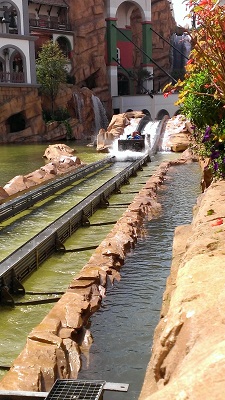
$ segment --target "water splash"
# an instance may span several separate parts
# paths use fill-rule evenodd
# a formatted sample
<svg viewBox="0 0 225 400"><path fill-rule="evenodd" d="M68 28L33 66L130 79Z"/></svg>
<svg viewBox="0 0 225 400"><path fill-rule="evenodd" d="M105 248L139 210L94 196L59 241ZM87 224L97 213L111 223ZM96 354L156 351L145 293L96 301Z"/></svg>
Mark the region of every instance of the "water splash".
<svg viewBox="0 0 225 400"><path fill-rule="evenodd" d="M140 119L136 118L130 118L130 125L126 126L123 133L119 138L114 141L112 149L109 151L112 156L115 156L117 161L134 160L141 158L145 154L152 155L156 153L160 134L159 128L161 121L149 121L141 133L145 136L145 147L143 151L138 151L136 152L131 150L119 151L118 148L118 139L127 139L127 135L128 136L137 129Z"/></svg>
<svg viewBox="0 0 225 400"><path fill-rule="evenodd" d="M174 135L179 134L184 128L185 130L185 122L183 119L182 115L178 115L168 120L165 125L163 132L162 132L160 141L159 146L159 151L166 152L171 151L171 143L170 138Z"/></svg>

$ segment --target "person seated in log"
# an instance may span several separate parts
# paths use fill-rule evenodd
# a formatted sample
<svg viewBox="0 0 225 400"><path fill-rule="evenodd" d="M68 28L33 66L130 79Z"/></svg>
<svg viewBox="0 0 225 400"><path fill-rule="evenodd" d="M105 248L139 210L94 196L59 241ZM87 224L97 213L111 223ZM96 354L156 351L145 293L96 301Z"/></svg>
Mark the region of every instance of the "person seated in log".
<svg viewBox="0 0 225 400"><path fill-rule="evenodd" d="M141 139L141 136L138 131L135 131L131 133L127 138L128 139L135 139L136 140Z"/></svg>

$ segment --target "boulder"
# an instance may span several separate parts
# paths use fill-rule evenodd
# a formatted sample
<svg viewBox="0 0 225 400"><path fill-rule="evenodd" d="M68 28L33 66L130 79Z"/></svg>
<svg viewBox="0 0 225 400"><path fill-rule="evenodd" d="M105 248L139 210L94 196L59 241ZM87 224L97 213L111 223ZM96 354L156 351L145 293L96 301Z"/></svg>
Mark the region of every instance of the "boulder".
<svg viewBox="0 0 225 400"><path fill-rule="evenodd" d="M61 156L73 156L76 151L68 146L64 144L52 144L54 145L49 145L47 149L45 151L43 157L46 158L51 161L52 160L54 160L60 157Z"/></svg>
<svg viewBox="0 0 225 400"><path fill-rule="evenodd" d="M187 122L186 118L182 115L177 115L167 120L164 125L162 132L162 137L164 137L163 142L163 148L166 148L174 152L184 152L190 145L190 129L188 125L187 127Z"/></svg>
<svg viewBox="0 0 225 400"><path fill-rule="evenodd" d="M27 178L21 175L18 175L10 180L3 188L5 192L7 192L9 196L13 195L17 193L25 190L29 187L27 183Z"/></svg>
<svg viewBox="0 0 225 400"><path fill-rule="evenodd" d="M44 157L48 158L52 161L34 171L24 176L20 175L15 177L11 180L2 188L0 188L0 200L20 192L28 189L33 186L38 185L48 180L53 179L58 175L61 175L75 170L85 164L81 161L79 157L73 155L75 150L66 145L62 144L49 145L44 154Z"/></svg>
<svg viewBox="0 0 225 400"><path fill-rule="evenodd" d="M198 199L194 211L193 222L189 225L177 227L175 231L171 272L168 279L164 295L160 321L155 331L152 354L139 400L190 399L196 400L209 399L223 400L225 380L224 376L225 368L224 313L224 304L225 292L224 288L225 274L224 234L225 228L225 205L224 201L225 189L225 181L221 181L212 183Z"/></svg>
<svg viewBox="0 0 225 400"><path fill-rule="evenodd" d="M0 187L0 201L6 199L9 195L3 187Z"/></svg>

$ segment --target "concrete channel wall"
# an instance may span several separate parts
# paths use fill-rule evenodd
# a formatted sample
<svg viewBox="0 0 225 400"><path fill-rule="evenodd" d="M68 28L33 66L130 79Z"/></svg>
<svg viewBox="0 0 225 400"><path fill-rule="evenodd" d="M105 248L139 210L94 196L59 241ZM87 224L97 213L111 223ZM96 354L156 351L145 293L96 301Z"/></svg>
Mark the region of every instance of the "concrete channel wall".
<svg viewBox="0 0 225 400"><path fill-rule="evenodd" d="M146 183L107 236L93 253L88 262L80 272L71 282L67 291L55 305L39 325L34 328L27 338L26 345L0 383L0 390L31 391L49 391L57 378L77 378L81 363L81 353L88 350L88 340L85 327L91 315L100 308L102 298L107 292L108 281L120 280L120 270L124 263L126 255L135 245L142 232L142 226L145 219L151 219L159 213L161 208L157 200L157 188L162 184L169 167L180 163L184 163L191 159L190 155L183 155L180 160L162 163L157 170Z"/></svg>

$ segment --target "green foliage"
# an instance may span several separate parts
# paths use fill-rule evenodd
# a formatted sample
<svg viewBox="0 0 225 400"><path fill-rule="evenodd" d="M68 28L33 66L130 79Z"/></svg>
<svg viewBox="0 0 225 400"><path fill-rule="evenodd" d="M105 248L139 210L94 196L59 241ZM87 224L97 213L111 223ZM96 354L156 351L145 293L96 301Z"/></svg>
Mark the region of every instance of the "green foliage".
<svg viewBox="0 0 225 400"><path fill-rule="evenodd" d="M67 139L72 139L73 135L71 126L68 120L65 120L63 123L66 129L67 135Z"/></svg>
<svg viewBox="0 0 225 400"><path fill-rule="evenodd" d="M61 122L65 121L70 118L70 115L68 110L66 109L60 108L56 110L55 110L53 114L49 111L45 110L43 112L43 118L46 123L52 121L57 121Z"/></svg>
<svg viewBox="0 0 225 400"><path fill-rule="evenodd" d="M36 67L37 65L37 79L39 84L41 84L41 90L46 96L50 98L52 106L52 114L54 111L54 101L57 95L59 88L60 83L65 83L67 78L67 73L65 68L67 60L60 49L57 43L53 43L51 40L43 45L38 57Z"/></svg>
<svg viewBox="0 0 225 400"><path fill-rule="evenodd" d="M221 101L214 98L214 88L211 87L210 82L210 78L209 74L207 70L201 70L203 71L196 72L186 76L183 88L179 98L183 98L183 103L181 103L181 112L189 119L190 119L195 126L200 129L205 129L208 125L212 126L219 121L225 116L225 112L223 110L223 105Z"/></svg>
<svg viewBox="0 0 225 400"><path fill-rule="evenodd" d="M146 69L144 69L141 67L139 67L139 68L135 74L134 74L136 78L137 84L137 94L141 94L143 92L144 88L143 86L144 82L145 82L152 79L152 73Z"/></svg>
<svg viewBox="0 0 225 400"><path fill-rule="evenodd" d="M193 123L193 146L196 152L201 156L209 159L209 167L214 178L225 179L225 73L224 62L225 40L224 30L225 24L225 18L224 5L222 5L216 0L188 0L187 4L190 8L191 14L195 14L197 27L189 31L192 41L192 50L185 69L186 73L183 81L178 81L176 85L169 84L164 89L164 96L166 97L175 91L179 91L179 99L177 103L181 108L181 112Z"/></svg>
<svg viewBox="0 0 225 400"><path fill-rule="evenodd" d="M71 139L73 138L73 134L71 126L69 122L70 115L67 109L64 109L60 108L54 112L54 114L48 111L43 111L43 118L46 123L56 121L60 122L65 125L67 135L67 139Z"/></svg>

